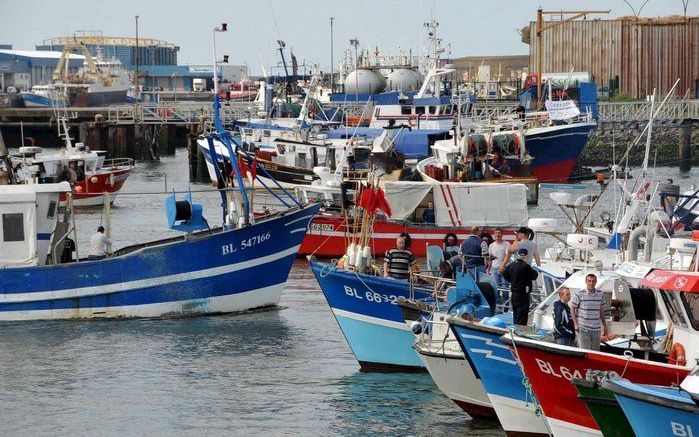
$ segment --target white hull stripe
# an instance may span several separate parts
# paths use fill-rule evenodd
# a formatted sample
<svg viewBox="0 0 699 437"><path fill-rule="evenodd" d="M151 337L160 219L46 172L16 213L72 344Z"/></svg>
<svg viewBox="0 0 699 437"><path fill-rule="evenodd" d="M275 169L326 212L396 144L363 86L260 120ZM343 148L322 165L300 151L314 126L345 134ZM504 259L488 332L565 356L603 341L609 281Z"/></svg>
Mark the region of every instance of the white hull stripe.
<svg viewBox="0 0 699 437"><path fill-rule="evenodd" d="M24 293L0 294L0 302L4 303L37 301L92 296L139 289L179 282L199 279L231 273L278 260L297 253L300 246L297 245L281 252L234 264L220 266L207 269L139 280L72 289Z"/></svg>
<svg viewBox="0 0 699 437"><path fill-rule="evenodd" d="M409 328L403 323L395 322L372 317L359 314L339 309L332 308L333 313L337 316L340 316L363 322L381 326L389 328L397 329L405 331L409 331Z"/></svg>
<svg viewBox="0 0 699 437"><path fill-rule="evenodd" d="M601 431L564 421L556 419L547 418L552 431L555 436L571 437L590 436L602 436Z"/></svg>

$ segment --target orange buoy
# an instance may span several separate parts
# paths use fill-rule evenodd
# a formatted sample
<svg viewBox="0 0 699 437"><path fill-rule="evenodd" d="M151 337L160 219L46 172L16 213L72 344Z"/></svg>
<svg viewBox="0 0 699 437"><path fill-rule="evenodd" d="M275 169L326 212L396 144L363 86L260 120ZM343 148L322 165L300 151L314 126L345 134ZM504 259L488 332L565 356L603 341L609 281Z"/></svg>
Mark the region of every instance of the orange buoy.
<svg viewBox="0 0 699 437"><path fill-rule="evenodd" d="M686 360L685 349L681 343L675 342L672 346L668 359L668 363L682 366L686 366Z"/></svg>

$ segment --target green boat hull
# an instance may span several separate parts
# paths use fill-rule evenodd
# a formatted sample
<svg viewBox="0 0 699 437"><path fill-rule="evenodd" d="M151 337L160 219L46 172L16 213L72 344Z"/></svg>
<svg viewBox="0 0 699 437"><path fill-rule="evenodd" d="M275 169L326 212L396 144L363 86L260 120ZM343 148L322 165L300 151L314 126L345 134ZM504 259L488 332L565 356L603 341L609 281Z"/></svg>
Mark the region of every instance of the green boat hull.
<svg viewBox="0 0 699 437"><path fill-rule="evenodd" d="M597 423L604 437L636 437L624 413L615 398L612 392L602 388L596 382L575 378L573 382L578 392L578 398L584 402L594 419Z"/></svg>

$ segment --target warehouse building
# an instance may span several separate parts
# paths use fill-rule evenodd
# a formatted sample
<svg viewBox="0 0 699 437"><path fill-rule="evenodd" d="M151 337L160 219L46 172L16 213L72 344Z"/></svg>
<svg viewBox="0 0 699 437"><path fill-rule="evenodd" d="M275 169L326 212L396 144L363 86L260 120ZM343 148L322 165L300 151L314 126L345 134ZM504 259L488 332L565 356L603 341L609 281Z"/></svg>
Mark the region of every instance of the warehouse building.
<svg viewBox="0 0 699 437"><path fill-rule="evenodd" d="M138 64L147 66L152 65L177 65L177 55L180 48L174 44L161 40L149 38L139 38L138 42L134 37L104 36L98 31L81 31L70 37L58 37L44 40L42 44L36 46L36 50L63 51L67 44L83 43L91 55L96 57L100 50L105 58L117 58L126 70L132 70L136 69L136 56L138 44Z"/></svg>
<svg viewBox="0 0 699 437"><path fill-rule="evenodd" d="M602 90L609 90L613 94L622 93L641 100L654 91L661 95L668 92L676 80L681 79L675 94L682 96L699 97L699 17L668 16L657 18L622 17L614 20L578 20L566 22L542 32L542 69L544 73L551 72L587 71ZM531 72L537 72L537 22L531 22L522 32L522 41L530 45L529 64ZM554 22L544 21L543 28Z"/></svg>
<svg viewBox="0 0 699 437"><path fill-rule="evenodd" d="M51 83L53 73L58 63L61 56L61 52L44 51L32 51L5 49L0 49L0 92L7 92L8 88L13 88L19 91L28 90L34 85ZM84 56L71 54L69 60L69 72L73 73L83 66Z"/></svg>

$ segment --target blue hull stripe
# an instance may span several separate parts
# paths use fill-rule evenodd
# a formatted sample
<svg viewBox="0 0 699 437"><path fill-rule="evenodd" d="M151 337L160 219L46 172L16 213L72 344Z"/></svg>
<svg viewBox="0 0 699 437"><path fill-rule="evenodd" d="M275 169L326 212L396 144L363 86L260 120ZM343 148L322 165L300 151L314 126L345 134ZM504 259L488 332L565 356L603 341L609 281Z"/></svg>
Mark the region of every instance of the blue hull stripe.
<svg viewBox="0 0 699 437"><path fill-rule="evenodd" d="M125 255L102 260L58 265L3 269L0 273L0 312L103 307L116 307L207 298L240 293L284 283L305 233L297 230L304 229L321 206L316 204L297 211L244 228L215 233L204 232L179 241L156 244Z"/></svg>

